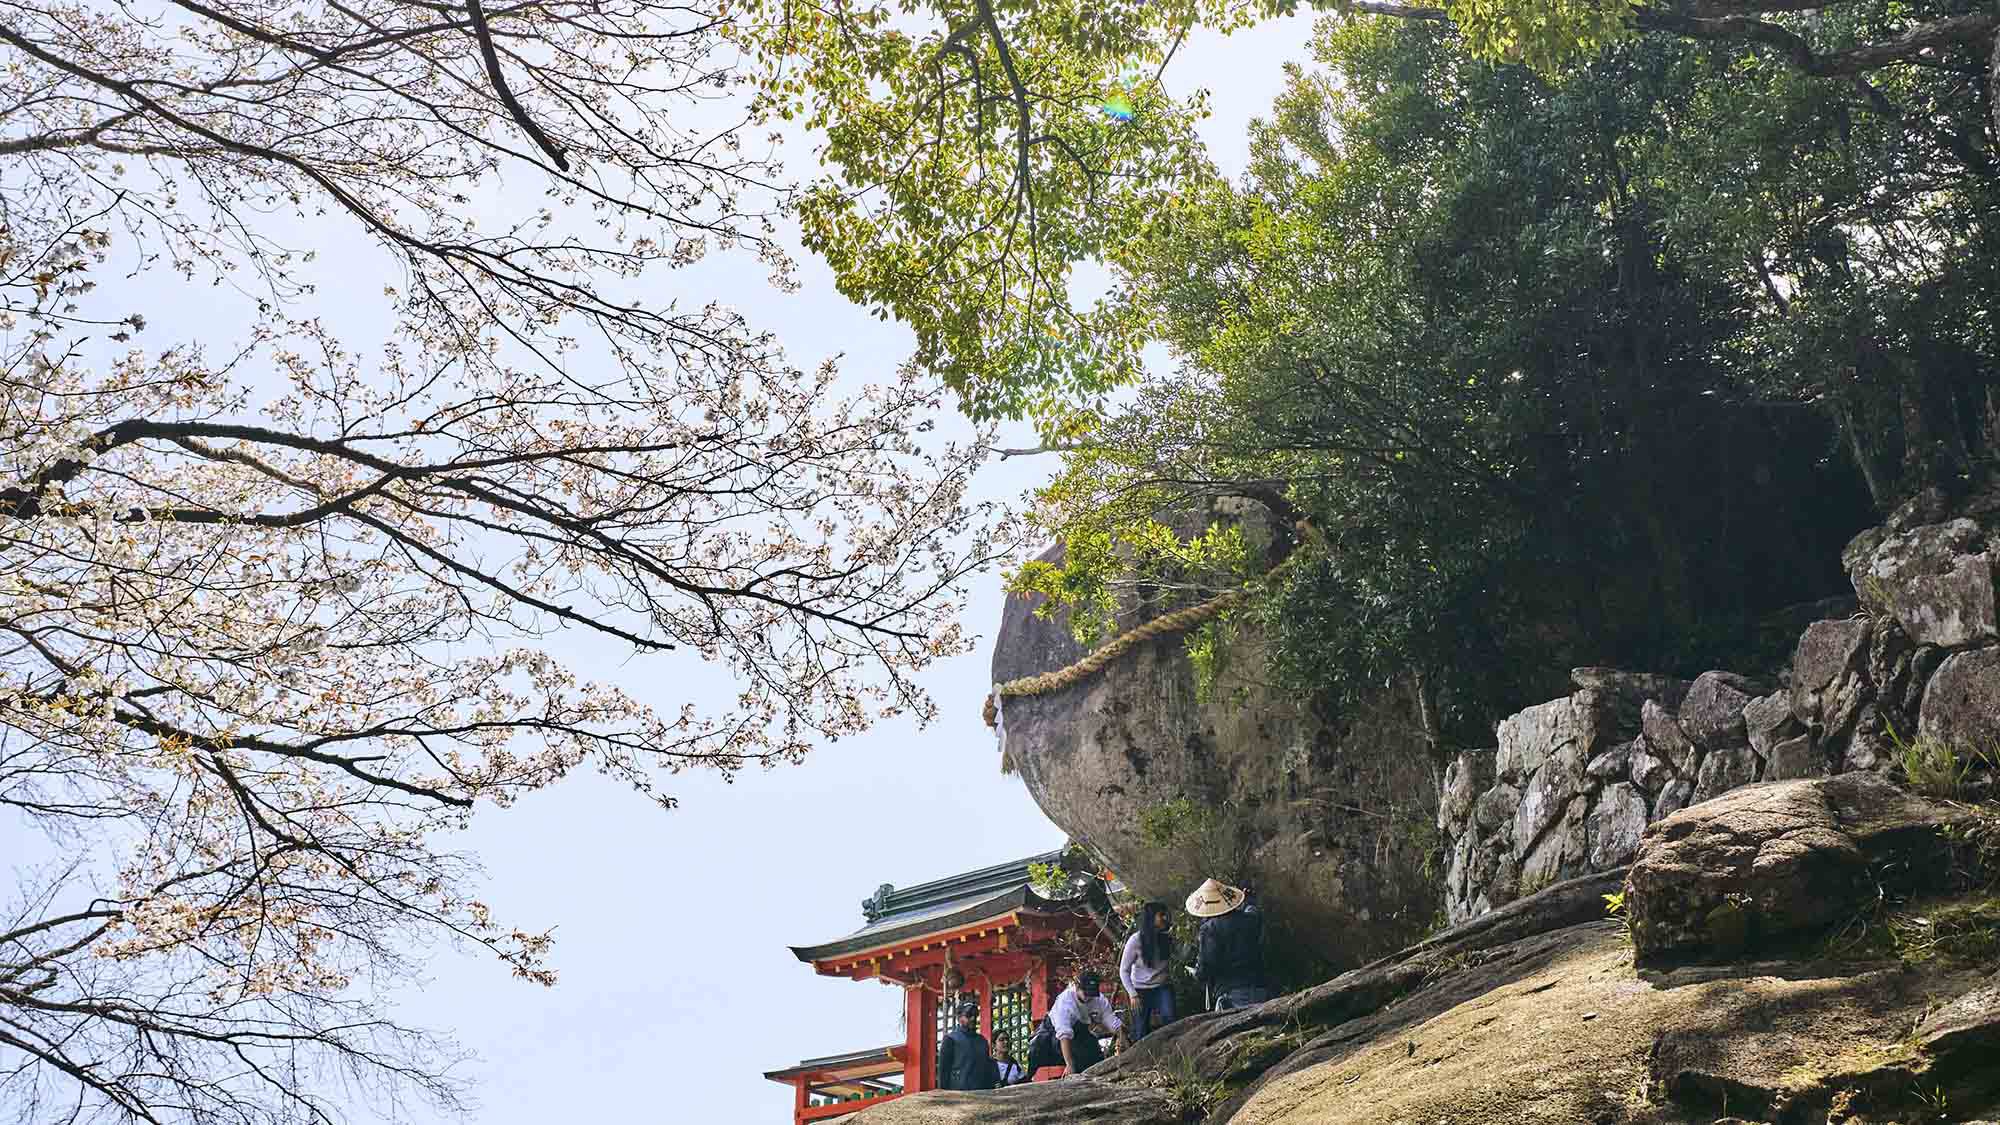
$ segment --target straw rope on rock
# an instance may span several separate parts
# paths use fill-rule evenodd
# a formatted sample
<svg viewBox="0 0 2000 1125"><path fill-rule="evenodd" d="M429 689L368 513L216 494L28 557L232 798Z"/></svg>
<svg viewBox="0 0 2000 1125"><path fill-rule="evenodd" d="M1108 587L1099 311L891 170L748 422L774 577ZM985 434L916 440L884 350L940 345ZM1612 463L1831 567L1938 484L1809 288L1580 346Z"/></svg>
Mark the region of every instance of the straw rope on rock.
<svg viewBox="0 0 2000 1125"><path fill-rule="evenodd" d="M1161 615L1119 635L1065 668L996 684L983 705L983 720L988 727L997 727L999 719L998 702L1003 697L1035 696L1072 686L1098 672L1134 648L1159 637L1189 631L1204 624L1246 600L1254 590L1253 584L1225 592L1204 602ZM1257 584L1269 584L1304 554L1295 549L1281 562L1256 579ZM1312 536L1313 529L1303 520L1295 526L1302 539Z"/></svg>
<svg viewBox="0 0 2000 1125"><path fill-rule="evenodd" d="M1065 668L995 685L994 694L1001 696L1033 696L1071 686L1091 676L1133 648L1161 636L1188 631L1202 625L1248 597L1248 590L1233 590L1199 604L1174 611L1144 623L1122 634ZM989 695L984 708L984 720L989 727L996 724L996 711L993 696Z"/></svg>

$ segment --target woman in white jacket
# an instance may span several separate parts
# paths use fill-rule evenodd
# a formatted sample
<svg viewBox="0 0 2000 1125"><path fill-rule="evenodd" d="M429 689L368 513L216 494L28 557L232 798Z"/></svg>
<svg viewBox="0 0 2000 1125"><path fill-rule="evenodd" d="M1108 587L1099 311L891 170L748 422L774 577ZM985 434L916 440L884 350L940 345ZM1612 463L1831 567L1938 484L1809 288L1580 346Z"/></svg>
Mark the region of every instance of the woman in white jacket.
<svg viewBox="0 0 2000 1125"><path fill-rule="evenodd" d="M1140 913L1138 926L1125 943L1119 973L1125 992L1133 1000L1133 1015L1130 1039L1135 1041L1176 1019L1173 991L1169 973L1172 950L1171 916L1165 903L1147 901Z"/></svg>

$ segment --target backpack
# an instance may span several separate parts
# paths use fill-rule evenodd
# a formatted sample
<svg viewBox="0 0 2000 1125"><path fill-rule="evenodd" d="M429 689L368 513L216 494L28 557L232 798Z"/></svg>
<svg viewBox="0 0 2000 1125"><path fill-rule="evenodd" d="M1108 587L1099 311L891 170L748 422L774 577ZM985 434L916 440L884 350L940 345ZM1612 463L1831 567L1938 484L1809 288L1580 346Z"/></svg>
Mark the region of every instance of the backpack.
<svg viewBox="0 0 2000 1125"><path fill-rule="evenodd" d="M1026 1060L1022 1064L1029 1077L1043 1067L1064 1065L1051 1020L1045 1014L1029 1041Z"/></svg>

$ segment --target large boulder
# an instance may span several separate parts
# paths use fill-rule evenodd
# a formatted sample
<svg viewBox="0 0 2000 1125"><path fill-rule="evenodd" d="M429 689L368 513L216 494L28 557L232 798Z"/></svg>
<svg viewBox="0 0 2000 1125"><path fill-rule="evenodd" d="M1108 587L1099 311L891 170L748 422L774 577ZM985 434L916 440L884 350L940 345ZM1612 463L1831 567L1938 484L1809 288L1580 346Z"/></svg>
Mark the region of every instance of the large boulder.
<svg viewBox="0 0 2000 1125"><path fill-rule="evenodd" d="M1770 780L1788 780L1823 776L1829 772L1828 764L1810 734L1801 734L1780 742L1772 747L1766 763L1765 779Z"/></svg>
<svg viewBox="0 0 2000 1125"><path fill-rule="evenodd" d="M2000 647L1956 653L1943 661L1929 680L1922 699L1919 733L1941 741L1962 756L2000 753Z"/></svg>
<svg viewBox="0 0 2000 1125"><path fill-rule="evenodd" d="M1978 1049L1990 1059L2000 1055L2000 1008L2000 973L1996 973L1978 987L1971 989L1929 1015L1916 1030L1918 1040L1931 1050Z"/></svg>
<svg viewBox="0 0 2000 1125"><path fill-rule="evenodd" d="M1593 758L1585 769L1586 776L1596 785L1631 777L1633 770L1634 742L1620 742L1611 749ZM1643 747L1643 742L1638 742L1639 747Z"/></svg>
<svg viewBox="0 0 2000 1125"><path fill-rule="evenodd" d="M1473 823L1481 833L1488 833L1506 823L1511 823L1522 797L1521 789L1502 782L1488 790L1476 800L1472 813Z"/></svg>
<svg viewBox="0 0 2000 1125"><path fill-rule="evenodd" d="M1520 893L1531 893L1558 881L1576 876L1588 869L1590 804L1587 797L1577 794L1562 807L1561 815L1541 838L1530 846L1521 859L1518 886Z"/></svg>
<svg viewBox="0 0 2000 1125"><path fill-rule="evenodd" d="M1744 706L1742 713L1750 745L1760 759L1769 762L1774 745L1803 732L1803 727L1793 716L1789 692L1778 692L1752 700Z"/></svg>
<svg viewBox="0 0 2000 1125"><path fill-rule="evenodd" d="M1209 690L1200 691L1181 635L1165 635L1125 653L1105 668L1064 688L1004 700L997 717L1004 732L1004 759L1051 821L1107 861L1123 882L1145 897L1177 901L1209 874L1249 882L1269 909L1276 951L1301 962L1279 968L1339 967L1402 945L1432 923L1442 897L1435 848L1439 788L1417 718L1398 698L1361 705L1334 723L1268 683L1261 637L1247 624L1239 626ZM1085 657L1064 615L1039 616L1039 598L1010 597L994 647L991 677L999 683L1062 669ZM1127 612L1117 627L1129 630L1141 619Z"/></svg>
<svg viewBox="0 0 2000 1125"><path fill-rule="evenodd" d="M1877 1122L1939 1120L1934 1104L1947 1100L1957 1122L1985 1119L1997 1106L1988 1074L1944 1078L1979 1066L1979 1047L1944 1041L1937 1049L1908 1046L1910 1029L1933 1001L1964 986L1953 972L1876 965L1836 967L1795 960L1634 973L1629 949L1613 925L1586 924L1497 950L1377 1014L1324 1030L1274 1067L1224 1119L1231 1125L1380 1125L1386 1123L1544 1122L1583 1125L1718 1125L1755 1122ZM1866 1104L1865 1118L1835 1108Z"/></svg>
<svg viewBox="0 0 2000 1125"><path fill-rule="evenodd" d="M1845 732L1851 725L1856 710L1866 698L1869 688L1864 674L1873 622L1865 617L1819 621L1808 626L1796 645L1792 669L1791 702L1793 715L1810 729L1827 734Z"/></svg>
<svg viewBox="0 0 2000 1125"><path fill-rule="evenodd" d="M1939 807L1912 796L1870 773L1850 773L1827 779L1778 782L1737 789L1656 822L1646 832L1627 878L1625 899L1635 945L1642 958L1665 954L1732 955L1767 940L1817 928L1851 914L1878 894L1878 878L1909 880L1938 869L1944 846L1938 828L1947 821Z"/></svg>
<svg viewBox="0 0 2000 1125"><path fill-rule="evenodd" d="M1643 705L1650 701L1676 708L1689 691L1689 683L1674 677L1648 673L1638 673L1603 667L1577 667L1570 672L1575 689L1569 698L1577 728L1577 741L1584 747L1586 758L1594 758L1623 745L1639 732Z"/></svg>
<svg viewBox="0 0 2000 1125"><path fill-rule="evenodd" d="M1726 792L1751 783L1757 779L1760 762L1754 750L1745 746L1717 750L1708 754L1703 760L1697 777L1692 800L1697 803L1707 801Z"/></svg>
<svg viewBox="0 0 2000 1125"><path fill-rule="evenodd" d="M1950 648L2000 641L2000 620L1996 620L1995 575L1988 533L1972 518L1960 518L1886 534L1876 529L1855 538L1842 557L1861 603L1872 611L1892 616L1915 642Z"/></svg>
<svg viewBox="0 0 2000 1125"><path fill-rule="evenodd" d="M1642 738L1633 744L1629 761L1629 775L1632 782L1648 793L1659 793L1669 783L1679 776L1677 770L1664 758L1654 753L1649 742Z"/></svg>
<svg viewBox="0 0 2000 1125"><path fill-rule="evenodd" d="M1728 672L1712 671L1697 677L1680 707L1679 724L1689 738L1707 751L1748 744L1743 711L1760 692L1757 684L1745 677Z"/></svg>
<svg viewBox="0 0 2000 1125"><path fill-rule="evenodd" d="M1542 704L1527 708L1502 720L1498 726L1497 774L1509 783L1517 783L1537 772L1549 757L1564 748L1580 745L1581 728L1573 704L1568 696Z"/></svg>
<svg viewBox="0 0 2000 1125"><path fill-rule="evenodd" d="M1652 814L1653 819L1657 821L1673 814L1687 807L1693 801L1695 783L1689 779L1679 778L1666 783L1654 803Z"/></svg>
<svg viewBox="0 0 2000 1125"><path fill-rule="evenodd" d="M1514 819L1513 839L1518 852L1525 853L1534 847L1550 829L1562 819L1572 800L1580 794L1583 784L1581 748L1573 744L1566 746L1536 771L1527 783Z"/></svg>
<svg viewBox="0 0 2000 1125"><path fill-rule="evenodd" d="M1683 730L1674 711L1658 702L1648 701L1642 709L1642 730L1645 741L1654 755L1671 766L1677 776L1692 779L1696 774L1698 763L1698 750Z"/></svg>
<svg viewBox="0 0 2000 1125"><path fill-rule="evenodd" d="M1611 786L1600 796L1589 817L1590 870L1605 870L1631 862L1648 821L1648 806L1644 795L1629 782Z"/></svg>

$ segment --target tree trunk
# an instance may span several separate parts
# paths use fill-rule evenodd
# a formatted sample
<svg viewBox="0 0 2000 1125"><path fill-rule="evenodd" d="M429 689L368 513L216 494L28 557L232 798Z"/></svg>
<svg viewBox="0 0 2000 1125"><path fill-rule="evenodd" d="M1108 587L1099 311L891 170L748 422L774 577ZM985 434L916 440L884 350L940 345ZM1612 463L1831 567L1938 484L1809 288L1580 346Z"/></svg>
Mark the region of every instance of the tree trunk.
<svg viewBox="0 0 2000 1125"><path fill-rule="evenodd" d="M1861 420L1853 409L1842 403L1836 395L1829 397L1840 430L1846 437L1850 453L1863 478L1873 504L1878 513L1886 513L1895 505L1893 489L1885 479L1881 469L1860 428Z"/></svg>

